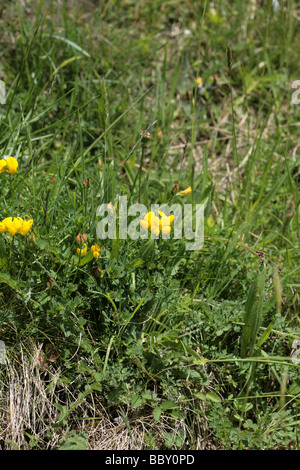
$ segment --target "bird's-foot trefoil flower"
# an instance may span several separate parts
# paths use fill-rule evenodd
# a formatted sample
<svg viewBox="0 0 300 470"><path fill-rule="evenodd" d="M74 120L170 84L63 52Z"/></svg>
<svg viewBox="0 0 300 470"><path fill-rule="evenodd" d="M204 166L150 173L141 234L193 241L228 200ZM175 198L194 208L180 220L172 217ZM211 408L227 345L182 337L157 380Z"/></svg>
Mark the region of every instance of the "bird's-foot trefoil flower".
<svg viewBox="0 0 300 470"><path fill-rule="evenodd" d="M87 253L87 245L85 244L83 244L81 248L77 248L77 252L78 256L81 256L82 257L86 255Z"/></svg>
<svg viewBox="0 0 300 470"><path fill-rule="evenodd" d="M8 172L13 175L14 174L17 172L18 165L18 161L13 157L7 157L9 158L4 158L0 159L0 173Z"/></svg>
<svg viewBox="0 0 300 470"><path fill-rule="evenodd" d="M20 234L24 236L29 232L33 224L33 220L32 219L26 220L24 220L20 217L8 217L4 219L4 220L0 222L0 233L4 233L7 232L11 235L9 236L13 236L16 234Z"/></svg>
<svg viewBox="0 0 300 470"><path fill-rule="evenodd" d="M159 211L159 218L153 211L149 211L140 222L141 227L145 230L149 228L154 235L157 236L161 233L165 235L171 232L171 226L174 220L174 215L169 216L165 215L162 211Z"/></svg>
<svg viewBox="0 0 300 470"><path fill-rule="evenodd" d="M181 191L176 194L178 196L189 196L187 195L191 194L192 190L191 186L190 186L184 190Z"/></svg>
<svg viewBox="0 0 300 470"><path fill-rule="evenodd" d="M93 254L94 259L95 258L98 258L100 254L101 249L100 248L97 244L95 244L91 246L91 250Z"/></svg>

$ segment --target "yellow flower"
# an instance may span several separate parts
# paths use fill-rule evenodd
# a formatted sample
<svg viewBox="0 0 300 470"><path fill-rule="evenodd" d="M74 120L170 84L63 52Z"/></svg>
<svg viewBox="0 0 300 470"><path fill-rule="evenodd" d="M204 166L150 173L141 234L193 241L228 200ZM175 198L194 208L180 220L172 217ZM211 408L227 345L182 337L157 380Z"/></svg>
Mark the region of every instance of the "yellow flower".
<svg viewBox="0 0 300 470"><path fill-rule="evenodd" d="M21 223L22 219L19 217L7 217L9 218L5 218L2 222L4 225L6 229L6 233L7 232L12 236L14 236L18 231L21 225Z"/></svg>
<svg viewBox="0 0 300 470"><path fill-rule="evenodd" d="M174 220L174 215L172 214L171 216L167 216L162 212L160 210L159 214L161 217L159 224L160 231L165 235L171 232L171 226Z"/></svg>
<svg viewBox="0 0 300 470"><path fill-rule="evenodd" d="M156 214L152 211L148 212L140 222L141 227L145 230L149 228L154 235L158 236L161 231L164 234L168 234L171 230L171 226L174 220L174 215L168 216L167 216L162 212L160 210L159 214L161 218L155 215Z"/></svg>
<svg viewBox="0 0 300 470"><path fill-rule="evenodd" d="M22 220L21 223L20 228L19 226L18 233L19 233L24 236L29 232L33 224L33 220L32 219L25 221L26 220Z"/></svg>
<svg viewBox="0 0 300 470"><path fill-rule="evenodd" d="M91 250L93 254L94 258L98 258L100 254L101 248L96 244L95 244L91 246Z"/></svg>
<svg viewBox="0 0 300 470"><path fill-rule="evenodd" d="M190 186L184 190L177 193L177 195L183 196L187 196L192 192L192 188Z"/></svg>
<svg viewBox="0 0 300 470"><path fill-rule="evenodd" d="M150 228L158 228L159 230L160 226L160 221L159 217L155 215L154 217L152 216L151 215L150 222Z"/></svg>
<svg viewBox="0 0 300 470"><path fill-rule="evenodd" d="M151 225L151 232L156 236L158 236L160 232L159 227L155 225Z"/></svg>
<svg viewBox="0 0 300 470"><path fill-rule="evenodd" d="M166 225L167 226L163 226L161 230L161 232L165 235L171 232L171 227Z"/></svg>
<svg viewBox="0 0 300 470"><path fill-rule="evenodd" d="M162 225L170 224L169 225L173 223L174 219L174 214L173 214L169 216L168 216L161 211L159 211L159 216L160 214L161 218Z"/></svg>
<svg viewBox="0 0 300 470"><path fill-rule="evenodd" d="M148 223L148 226L154 225L156 223L157 217L153 211L149 211L151 212L148 212L144 218L144 221L145 219Z"/></svg>
<svg viewBox="0 0 300 470"><path fill-rule="evenodd" d="M82 248L77 248L77 254L82 257L83 255L84 257L87 253L87 245L85 244L83 244Z"/></svg>
<svg viewBox="0 0 300 470"><path fill-rule="evenodd" d="M160 231L159 226L159 218L155 214L153 211L151 211L147 213L144 218L143 221L140 221L141 226L146 230L148 228L150 228L151 232L155 235L158 236Z"/></svg>
<svg viewBox="0 0 300 470"><path fill-rule="evenodd" d="M197 85L197 86L201 87L202 85L202 81L203 83L202 78L201 76L198 76L195 81Z"/></svg>
<svg viewBox="0 0 300 470"><path fill-rule="evenodd" d="M0 233L8 232L11 236L13 236L18 233L24 236L28 233L32 226L33 222L33 220L31 219L27 221L24 220L20 217L7 217L1 222L0 223Z"/></svg>
<svg viewBox="0 0 300 470"><path fill-rule="evenodd" d="M6 161L8 170L11 174L15 174L17 172L18 162L14 157L8 157Z"/></svg>
<svg viewBox="0 0 300 470"><path fill-rule="evenodd" d="M142 219L141 221L140 219L140 224L143 229L146 230L149 228L148 222L146 220Z"/></svg>
<svg viewBox="0 0 300 470"><path fill-rule="evenodd" d="M11 174L15 174L17 171L18 164L17 160L13 157L7 157L9 158L5 159L4 158L0 160L0 173L2 173L6 171L6 168Z"/></svg>
<svg viewBox="0 0 300 470"><path fill-rule="evenodd" d="M153 211L149 211L140 222L140 224L144 230L146 230L153 225L153 226L157 225L156 219L158 219L154 212Z"/></svg>
<svg viewBox="0 0 300 470"><path fill-rule="evenodd" d="M0 162L0 173L4 173L7 166L7 163L5 159L1 159Z"/></svg>

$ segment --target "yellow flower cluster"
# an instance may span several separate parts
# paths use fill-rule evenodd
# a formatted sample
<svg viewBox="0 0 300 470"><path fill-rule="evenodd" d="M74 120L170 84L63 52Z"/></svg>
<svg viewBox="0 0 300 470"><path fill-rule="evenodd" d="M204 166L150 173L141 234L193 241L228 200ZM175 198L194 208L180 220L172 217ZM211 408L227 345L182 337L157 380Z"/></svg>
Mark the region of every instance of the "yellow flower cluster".
<svg viewBox="0 0 300 470"><path fill-rule="evenodd" d="M18 164L17 160L13 157L9 157L6 159L2 158L1 160L0 158L0 173L3 173L7 171L8 170L12 175L16 173L17 171Z"/></svg>
<svg viewBox="0 0 300 470"><path fill-rule="evenodd" d="M33 223L32 219L28 220L24 220L20 217L10 217L6 218L2 221L0 221L0 233L8 232L12 237L16 234L20 234L24 236L28 233L31 228Z"/></svg>
<svg viewBox="0 0 300 470"><path fill-rule="evenodd" d="M145 216L140 222L141 227L145 230L149 228L154 235L159 236L160 232L166 235L171 232L171 226L174 220L174 215L168 216L163 213L164 212L159 211L160 218L152 211L149 211Z"/></svg>
<svg viewBox="0 0 300 470"><path fill-rule="evenodd" d="M101 249L100 248L97 244L95 244L91 246L91 250L93 254L94 258L98 258L100 254Z"/></svg>
<svg viewBox="0 0 300 470"><path fill-rule="evenodd" d="M81 248L77 248L77 254L82 257L83 255L84 257L87 253L87 245L84 243Z"/></svg>
<svg viewBox="0 0 300 470"><path fill-rule="evenodd" d="M84 242L80 248L77 248L77 254L82 257L86 255L88 250L86 242L85 244ZM98 258L100 254L101 249L100 248L97 244L95 244L91 246L91 250L94 258Z"/></svg>

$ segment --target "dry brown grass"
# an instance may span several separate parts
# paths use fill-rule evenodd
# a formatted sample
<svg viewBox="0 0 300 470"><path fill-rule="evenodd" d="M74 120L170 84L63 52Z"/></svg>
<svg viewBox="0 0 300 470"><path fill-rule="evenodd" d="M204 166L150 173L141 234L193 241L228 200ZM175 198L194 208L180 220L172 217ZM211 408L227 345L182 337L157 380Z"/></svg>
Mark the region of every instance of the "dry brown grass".
<svg viewBox="0 0 300 470"><path fill-rule="evenodd" d="M19 357L7 357L6 365L1 365L2 371L0 385L1 394L0 397L0 435L5 449L16 448L28 448L29 435L38 442L43 442L48 429L57 419L59 413L58 409L54 406L55 401L54 390L49 387L49 379L45 380L43 370L41 367L41 349L42 345L37 345L29 351L21 346ZM54 433L51 437L50 445L55 446L59 440L59 435ZM59 374L58 370L55 375L50 378L53 383Z"/></svg>
<svg viewBox="0 0 300 470"><path fill-rule="evenodd" d="M7 354L6 364L1 364L0 377L0 447L4 450L18 449L25 450L50 450L57 449L67 441L70 431L76 446L76 436L78 435L88 450L139 450L148 448L152 450L164 448L166 433L175 437L179 434L184 437L185 446L189 449L191 445L197 449L215 448L205 420L194 422L190 430L185 420L175 420L169 417L161 417L159 422L154 420L151 410L132 410L127 406L126 411L122 410L118 421L105 409L103 396L98 392L92 393L82 401L78 399L79 393L74 384L65 385L62 379L62 372L56 364L48 362L43 351L43 345L31 343L21 346L18 354ZM55 404L65 405L68 411L77 400L78 404L68 416L65 423L60 422L60 411Z"/></svg>

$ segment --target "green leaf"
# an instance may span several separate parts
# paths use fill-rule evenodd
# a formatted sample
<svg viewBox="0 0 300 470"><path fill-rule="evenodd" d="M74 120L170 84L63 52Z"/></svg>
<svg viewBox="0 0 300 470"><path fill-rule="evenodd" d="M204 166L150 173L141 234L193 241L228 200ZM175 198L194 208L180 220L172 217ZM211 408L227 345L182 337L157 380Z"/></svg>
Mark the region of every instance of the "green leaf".
<svg viewBox="0 0 300 470"><path fill-rule="evenodd" d="M79 265L80 267L83 266L94 259L92 251L89 251L80 261Z"/></svg>
<svg viewBox="0 0 300 470"><path fill-rule="evenodd" d="M194 397L204 401L208 400L207 399L205 394L200 392L196 392L195 394L194 392Z"/></svg>
<svg viewBox="0 0 300 470"><path fill-rule="evenodd" d="M77 434L73 431L71 431L67 436L64 441L62 445L57 449L60 450L87 450L88 448L88 440L84 437Z"/></svg>
<svg viewBox="0 0 300 470"><path fill-rule="evenodd" d="M174 402L170 400L165 400L167 401L162 402L160 406L162 410L167 410L172 409L179 408L177 403Z"/></svg>
<svg viewBox="0 0 300 470"><path fill-rule="evenodd" d="M246 304L244 314L244 325L242 329L241 342L241 357L243 358L253 355L254 347L258 331L260 325L262 320L262 316L264 301L265 280L266 272L264 267L261 271L251 287L250 287Z"/></svg>
<svg viewBox="0 0 300 470"><path fill-rule="evenodd" d="M144 403L144 399L140 396L142 395L136 395L132 398L131 403L132 408L136 408L142 404Z"/></svg>
<svg viewBox="0 0 300 470"><path fill-rule="evenodd" d="M261 347L263 343L267 340L271 333L273 328L274 322L272 321L268 326L264 332L261 336L256 345L256 347Z"/></svg>
<svg viewBox="0 0 300 470"><path fill-rule="evenodd" d="M158 421L159 421L161 415L163 410L159 407L156 407L153 411L153 415L155 420Z"/></svg>
<svg viewBox="0 0 300 470"><path fill-rule="evenodd" d="M184 414L184 411L179 409L173 409L171 412L172 417L175 419L181 419Z"/></svg>
<svg viewBox="0 0 300 470"><path fill-rule="evenodd" d="M212 392L210 392L205 394L206 399L210 400L217 403L221 403L222 401L222 399L216 394Z"/></svg>

